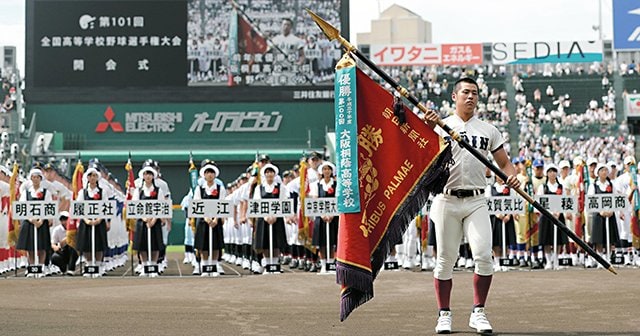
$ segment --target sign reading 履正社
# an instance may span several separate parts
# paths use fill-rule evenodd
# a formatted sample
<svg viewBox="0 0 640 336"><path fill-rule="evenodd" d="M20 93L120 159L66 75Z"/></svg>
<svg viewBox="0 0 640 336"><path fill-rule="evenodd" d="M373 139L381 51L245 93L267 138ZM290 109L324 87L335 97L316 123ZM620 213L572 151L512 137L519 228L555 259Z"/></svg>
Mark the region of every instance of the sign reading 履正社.
<svg viewBox="0 0 640 336"><path fill-rule="evenodd" d="M613 48L618 51L623 50L640 50L640 0L613 0Z"/></svg>

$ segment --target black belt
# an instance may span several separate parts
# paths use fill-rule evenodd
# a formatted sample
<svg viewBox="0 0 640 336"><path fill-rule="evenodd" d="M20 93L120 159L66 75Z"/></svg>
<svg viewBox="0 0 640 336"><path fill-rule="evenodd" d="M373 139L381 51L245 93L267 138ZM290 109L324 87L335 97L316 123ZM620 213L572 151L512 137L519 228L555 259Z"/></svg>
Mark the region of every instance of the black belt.
<svg viewBox="0 0 640 336"><path fill-rule="evenodd" d="M448 189L444 189L443 192L444 194L452 196L455 196L459 198L463 198L467 197L478 196L484 194L484 190L482 189L473 189L469 190L461 189L452 190Z"/></svg>

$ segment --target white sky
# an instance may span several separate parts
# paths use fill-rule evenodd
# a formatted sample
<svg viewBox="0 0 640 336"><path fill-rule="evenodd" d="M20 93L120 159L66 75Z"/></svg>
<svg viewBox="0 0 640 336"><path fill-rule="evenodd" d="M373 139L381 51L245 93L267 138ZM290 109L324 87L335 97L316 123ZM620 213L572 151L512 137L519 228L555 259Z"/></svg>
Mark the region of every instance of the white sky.
<svg viewBox="0 0 640 336"><path fill-rule="evenodd" d="M604 39L612 39L612 9L611 0L350 0L351 42L357 43L356 32L370 32L370 21L377 18L379 13L395 3L413 11L432 23L433 43L544 41L598 40L598 32L591 27L598 25L599 1L602 1L603 35ZM25 0L0 0L0 45L9 45L16 46L19 59L19 68L24 76Z"/></svg>

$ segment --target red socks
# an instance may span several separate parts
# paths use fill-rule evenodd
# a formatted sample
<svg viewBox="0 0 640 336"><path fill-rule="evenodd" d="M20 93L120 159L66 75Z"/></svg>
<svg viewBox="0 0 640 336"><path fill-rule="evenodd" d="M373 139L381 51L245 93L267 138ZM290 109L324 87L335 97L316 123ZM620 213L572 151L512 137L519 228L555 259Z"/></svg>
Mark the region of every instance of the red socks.
<svg viewBox="0 0 640 336"><path fill-rule="evenodd" d="M444 309L448 310L450 307L450 298L452 287L452 279L446 280L440 280L434 277L434 285L436 293L436 298L439 311L440 310Z"/></svg>
<svg viewBox="0 0 640 336"><path fill-rule="evenodd" d="M484 307L489 291L492 280L492 275L486 276L482 276L474 273L473 281L474 295L474 307Z"/></svg>

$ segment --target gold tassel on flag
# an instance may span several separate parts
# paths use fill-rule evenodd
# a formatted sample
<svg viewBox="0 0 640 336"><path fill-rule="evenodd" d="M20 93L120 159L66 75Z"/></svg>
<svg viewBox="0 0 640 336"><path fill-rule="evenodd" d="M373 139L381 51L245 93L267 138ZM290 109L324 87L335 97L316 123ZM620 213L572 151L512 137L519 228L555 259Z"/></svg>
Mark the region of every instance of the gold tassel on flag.
<svg viewBox="0 0 640 336"><path fill-rule="evenodd" d="M299 168L300 188L300 192L299 199L300 197L299 212L299 231L298 236L300 241L306 246L309 240L309 222L308 218L305 213L304 205L308 187L307 169L308 169L306 160L303 158L300 162Z"/></svg>
<svg viewBox="0 0 640 336"><path fill-rule="evenodd" d="M125 188L127 192L126 199L130 200L132 197L130 190L135 187L134 183L134 179L133 168L131 161L131 155L129 152L129 157L124 167L127 172L127 179L125 183ZM131 238L135 229L136 219L125 219L125 225L126 229L130 234ZM126 218L126 205L122 211L123 218Z"/></svg>

